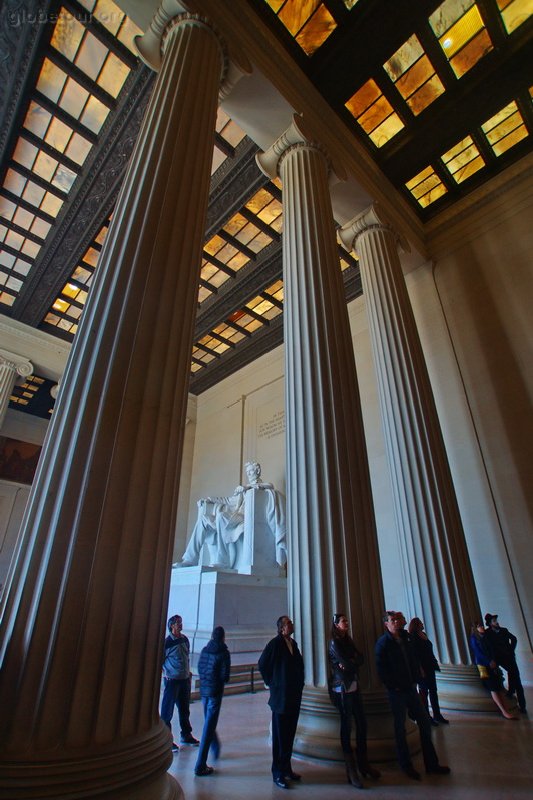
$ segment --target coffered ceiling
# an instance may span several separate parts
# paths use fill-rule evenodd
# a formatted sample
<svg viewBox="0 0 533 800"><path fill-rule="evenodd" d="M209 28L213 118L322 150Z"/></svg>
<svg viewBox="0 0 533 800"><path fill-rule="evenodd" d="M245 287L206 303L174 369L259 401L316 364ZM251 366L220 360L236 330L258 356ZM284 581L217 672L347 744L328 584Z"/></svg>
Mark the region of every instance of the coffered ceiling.
<svg viewBox="0 0 533 800"><path fill-rule="evenodd" d="M419 227L530 151L533 127L532 96L533 77L532 0L323 0L234 0L254 23L255 40L275 42L297 73L328 103L334 122L396 193ZM71 342L76 334L122 180L154 81L154 74L138 60L132 38L151 16L155 3L121 2L120 7L109 0L50 2L43 0L7 0L0 27L0 313ZM282 214L280 182L267 180L254 161L261 135L229 105L218 114L205 244L199 275L197 322L191 360L191 392L199 393L282 342L283 288L281 257ZM339 246L339 261L348 300L361 293L357 261ZM18 387L12 403L31 412L40 392L38 374L32 386Z"/></svg>

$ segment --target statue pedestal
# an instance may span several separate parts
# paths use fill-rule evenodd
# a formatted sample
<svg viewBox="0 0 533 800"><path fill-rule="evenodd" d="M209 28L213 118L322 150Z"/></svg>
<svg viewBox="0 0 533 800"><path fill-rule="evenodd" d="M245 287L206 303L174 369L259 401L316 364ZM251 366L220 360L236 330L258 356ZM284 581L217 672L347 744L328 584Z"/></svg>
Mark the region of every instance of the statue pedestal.
<svg viewBox="0 0 533 800"><path fill-rule="evenodd" d="M276 633L276 619L287 612L287 579L279 567L277 576L271 575L240 574L235 571L202 566L174 567L172 571L169 601L168 617L178 613L183 619L183 630L190 640L191 653L199 653L210 639L213 628L218 624L225 628L227 645L231 653L251 653L254 657L260 653L266 644Z"/></svg>

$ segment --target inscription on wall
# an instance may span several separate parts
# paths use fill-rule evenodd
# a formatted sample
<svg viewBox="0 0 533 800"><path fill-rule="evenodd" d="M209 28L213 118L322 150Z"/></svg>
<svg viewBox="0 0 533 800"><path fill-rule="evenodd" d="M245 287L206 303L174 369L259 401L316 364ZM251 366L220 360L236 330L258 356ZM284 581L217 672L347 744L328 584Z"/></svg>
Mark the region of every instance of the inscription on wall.
<svg viewBox="0 0 533 800"><path fill-rule="evenodd" d="M259 424L258 433L258 438L263 439L271 439L284 433L285 431L285 414L283 410L275 413L270 418Z"/></svg>

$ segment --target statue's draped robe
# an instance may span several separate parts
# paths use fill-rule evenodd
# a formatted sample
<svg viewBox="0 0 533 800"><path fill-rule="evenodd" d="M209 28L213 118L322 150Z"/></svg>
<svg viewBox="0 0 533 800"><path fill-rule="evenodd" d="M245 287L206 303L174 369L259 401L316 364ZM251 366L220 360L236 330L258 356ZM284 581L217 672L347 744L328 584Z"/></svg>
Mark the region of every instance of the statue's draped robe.
<svg viewBox="0 0 533 800"><path fill-rule="evenodd" d="M199 563L201 549L205 543L209 546L211 557L208 565L234 568L237 554L236 544L244 534L244 509L246 492L261 491L267 495L266 514L266 522L274 538L276 551L276 561L282 567L286 562L286 527L283 495L269 483L259 483L244 487L244 491L237 491L233 495L225 497L209 498L199 505L198 516L182 561L183 565L194 565Z"/></svg>

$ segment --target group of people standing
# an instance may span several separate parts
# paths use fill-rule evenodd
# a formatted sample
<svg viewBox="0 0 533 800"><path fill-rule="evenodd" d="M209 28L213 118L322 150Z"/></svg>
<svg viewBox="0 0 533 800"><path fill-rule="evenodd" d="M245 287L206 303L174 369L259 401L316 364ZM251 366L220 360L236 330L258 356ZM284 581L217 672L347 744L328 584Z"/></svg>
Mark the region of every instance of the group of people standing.
<svg viewBox="0 0 533 800"><path fill-rule="evenodd" d="M422 779L411 760L405 730L407 716L417 723L426 774L446 775L451 769L440 763L431 738L431 725L449 724L440 711L436 680L439 665L421 619L414 617L405 631L406 620L402 612L386 611L383 616L385 631L375 644L376 670L386 689L392 714L398 761L406 776L415 780ZM215 627L210 641L200 654L198 665L200 692L204 709L204 724L200 743L192 734L189 716L191 678L189 658L189 640L182 634L182 618L177 614L168 621L169 635L165 641L164 682L161 717L170 729L174 705L178 708L182 744L200 745L194 771L197 776L211 775L214 770L207 763L208 752L216 759L221 755L216 729L225 685L229 679L230 659L223 627ZM291 761L304 684L304 664L302 655L293 637L294 625L289 616L283 615L277 621L277 634L265 647L259 659L258 667L265 684L269 689L269 703L272 713L272 778L279 788L289 788L291 781L301 781L301 776L293 770ZM367 753L367 726L359 680L359 669L365 661L350 634L349 622L345 614L336 612L333 616L328 649L330 670L329 695L340 716L340 741L345 761L348 782L358 788L363 788L362 777L380 778L380 772L369 763ZM499 663L509 671L509 691L516 692L521 709L525 712L524 694L514 654L517 638L497 624L497 615L486 615L487 626L474 626L471 642L474 656L484 683L505 717L514 718L507 710L495 677ZM355 753L352 748L350 734L355 723ZM180 747L173 742L174 751Z"/></svg>
<svg viewBox="0 0 533 800"><path fill-rule="evenodd" d="M406 620L401 612L387 611L383 617L385 632L376 644L375 656L378 673L387 690L393 716L398 760L405 775L419 781L421 777L412 764L406 738L405 725L407 713L418 724L425 767L428 774L449 774L450 768L440 764L431 740L431 721L427 709L427 697L432 702L433 721L447 723L440 711L434 673L439 668L420 619L413 626L413 634L409 636L405 630ZM292 769L291 759L304 683L304 666L302 656L292 636L295 627L288 616L282 616L277 621L278 635L267 644L259 660L259 670L270 692L269 704L272 711L272 774L274 783L281 788L289 788L291 781L299 781L302 777ZM329 693L340 718L340 741L344 757L348 782L357 788L363 788L363 777L380 778L380 772L369 763L367 751L367 726L359 680L359 669L365 661L350 634L349 622L345 614L336 612L333 616L328 649L330 670ZM356 747L352 749L351 734L354 723Z"/></svg>

